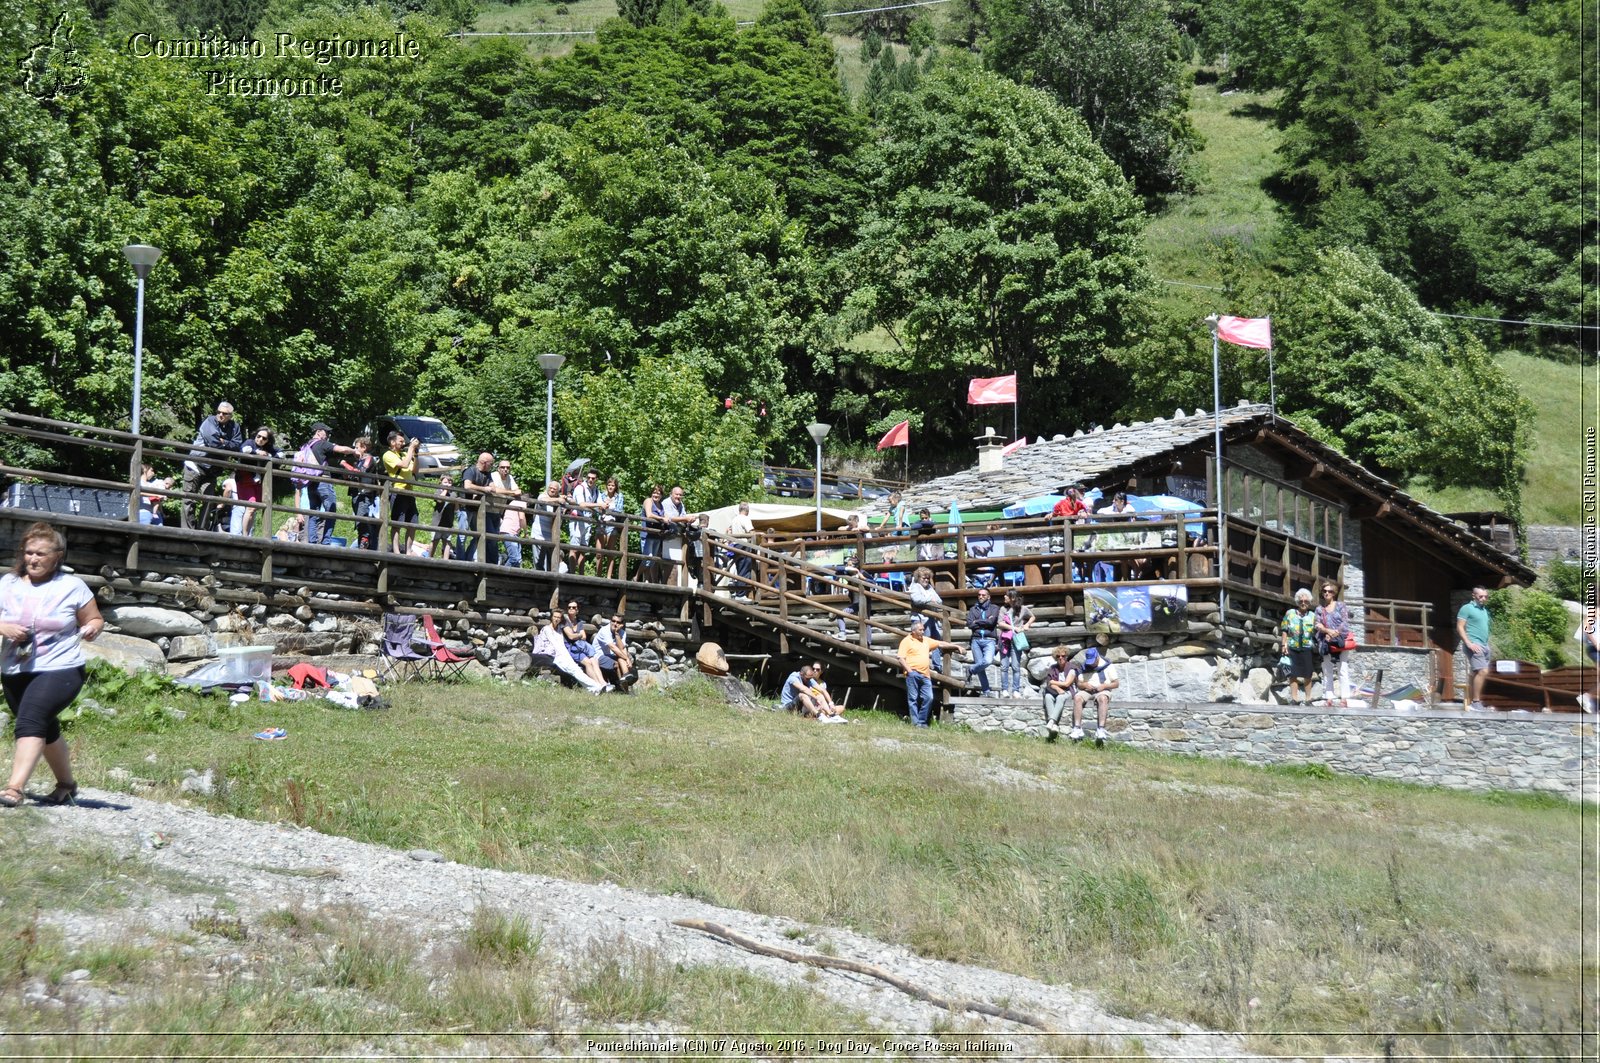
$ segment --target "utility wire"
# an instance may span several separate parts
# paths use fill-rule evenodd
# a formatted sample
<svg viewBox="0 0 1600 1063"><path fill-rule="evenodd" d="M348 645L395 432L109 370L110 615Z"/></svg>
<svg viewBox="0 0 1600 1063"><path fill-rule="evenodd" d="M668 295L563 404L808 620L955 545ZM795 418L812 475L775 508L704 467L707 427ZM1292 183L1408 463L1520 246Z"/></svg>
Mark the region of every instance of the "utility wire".
<svg viewBox="0 0 1600 1063"><path fill-rule="evenodd" d="M1567 323L1556 323L1519 319L1510 319L1457 314L1443 312L1424 310L1428 314L1441 317L1497 323L1510 324L1547 328L1587 330L1600 330L1600 325L1590 325ZM1163 278L1158 278L1162 283L1212 291L1226 291L1223 287L1174 280Z"/></svg>

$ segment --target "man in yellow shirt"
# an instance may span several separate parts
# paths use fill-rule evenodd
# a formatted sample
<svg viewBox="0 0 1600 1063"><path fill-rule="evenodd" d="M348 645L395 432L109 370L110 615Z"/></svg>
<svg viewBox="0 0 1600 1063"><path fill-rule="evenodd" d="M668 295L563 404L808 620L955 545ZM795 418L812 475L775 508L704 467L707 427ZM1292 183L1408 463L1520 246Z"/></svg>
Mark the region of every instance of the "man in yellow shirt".
<svg viewBox="0 0 1600 1063"><path fill-rule="evenodd" d="M407 442L403 434L392 430L387 439L388 448L382 459L385 473L395 482L391 498L390 522L408 525L404 527L392 527L392 548L394 552L410 555L419 518L415 494L410 493L415 485L419 439L413 438Z"/></svg>

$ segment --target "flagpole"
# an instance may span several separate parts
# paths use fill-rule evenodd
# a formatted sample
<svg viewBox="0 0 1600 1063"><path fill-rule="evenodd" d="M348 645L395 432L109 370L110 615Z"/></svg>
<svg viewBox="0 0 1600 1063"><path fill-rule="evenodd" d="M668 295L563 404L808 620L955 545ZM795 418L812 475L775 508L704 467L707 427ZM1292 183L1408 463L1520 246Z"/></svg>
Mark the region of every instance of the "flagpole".
<svg viewBox="0 0 1600 1063"><path fill-rule="evenodd" d="M1226 632L1226 580L1224 543L1226 538L1226 511L1223 495L1223 476L1220 383L1220 350L1217 315L1212 315L1206 319L1210 326L1213 340L1213 403L1215 476L1214 499L1217 511L1216 534L1217 538L1219 615L1218 630Z"/></svg>
<svg viewBox="0 0 1600 1063"><path fill-rule="evenodd" d="M1269 371L1269 409L1273 417L1276 418L1275 372L1273 347L1268 345ZM1270 317L1266 319L1270 322Z"/></svg>

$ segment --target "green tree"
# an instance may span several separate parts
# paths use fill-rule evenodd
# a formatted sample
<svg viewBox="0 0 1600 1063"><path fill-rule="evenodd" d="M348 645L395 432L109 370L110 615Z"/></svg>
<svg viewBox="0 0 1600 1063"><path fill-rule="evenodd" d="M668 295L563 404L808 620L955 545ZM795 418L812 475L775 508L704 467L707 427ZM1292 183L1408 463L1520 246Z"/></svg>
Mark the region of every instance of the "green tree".
<svg viewBox="0 0 1600 1063"><path fill-rule="evenodd" d="M1045 90L1082 116L1096 140L1145 196L1153 198L1184 189L1192 183L1186 169L1199 141L1187 117L1187 83L1178 31L1169 17L1167 0L990 0L987 6L989 36L983 49L987 64L1022 84Z"/></svg>
<svg viewBox="0 0 1600 1063"><path fill-rule="evenodd" d="M924 409L936 431L952 431L967 419L960 392L966 376L1019 372L1029 406L1051 409L1050 422L1093 407L1103 392L1096 373L1103 348L1120 342L1135 321L1138 296L1149 285L1139 240L1139 203L1115 166L1093 142L1080 119L1039 91L1022 88L965 60L937 63L913 91L889 97L876 143L862 157L872 192L857 246L840 260L850 295L845 317L858 330L875 325L893 338L893 349L865 355L841 350L820 367L825 378L881 396L882 404Z"/></svg>
<svg viewBox="0 0 1600 1063"><path fill-rule="evenodd" d="M1306 418L1333 435L1347 454L1398 481L1424 476L1439 486L1490 486L1512 514L1520 513L1520 481L1525 465L1533 412L1476 338L1453 336L1440 319L1426 312L1405 285L1383 270L1371 253L1340 248L1321 251L1274 315L1280 406L1292 420Z"/></svg>
<svg viewBox="0 0 1600 1063"><path fill-rule="evenodd" d="M557 407L563 430L573 453L588 457L604 475L616 475L633 505L649 484L684 485L689 506L699 510L713 508L747 498L759 481L755 456L759 454L754 418L740 405L726 412L711 398L704 380L689 365L647 356L626 372L607 368L559 389Z"/></svg>

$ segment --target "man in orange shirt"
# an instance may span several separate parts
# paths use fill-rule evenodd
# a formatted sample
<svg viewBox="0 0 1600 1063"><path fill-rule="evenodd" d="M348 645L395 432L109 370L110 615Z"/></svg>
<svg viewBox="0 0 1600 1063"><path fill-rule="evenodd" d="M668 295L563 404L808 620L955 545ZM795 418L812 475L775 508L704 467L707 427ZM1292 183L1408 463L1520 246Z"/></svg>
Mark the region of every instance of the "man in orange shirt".
<svg viewBox="0 0 1600 1063"><path fill-rule="evenodd" d="M909 635L902 639L897 650L897 658L905 673L908 707L910 722L916 727L928 727L933 696L931 676L931 654L936 644L925 636L925 623L920 619L912 622Z"/></svg>

